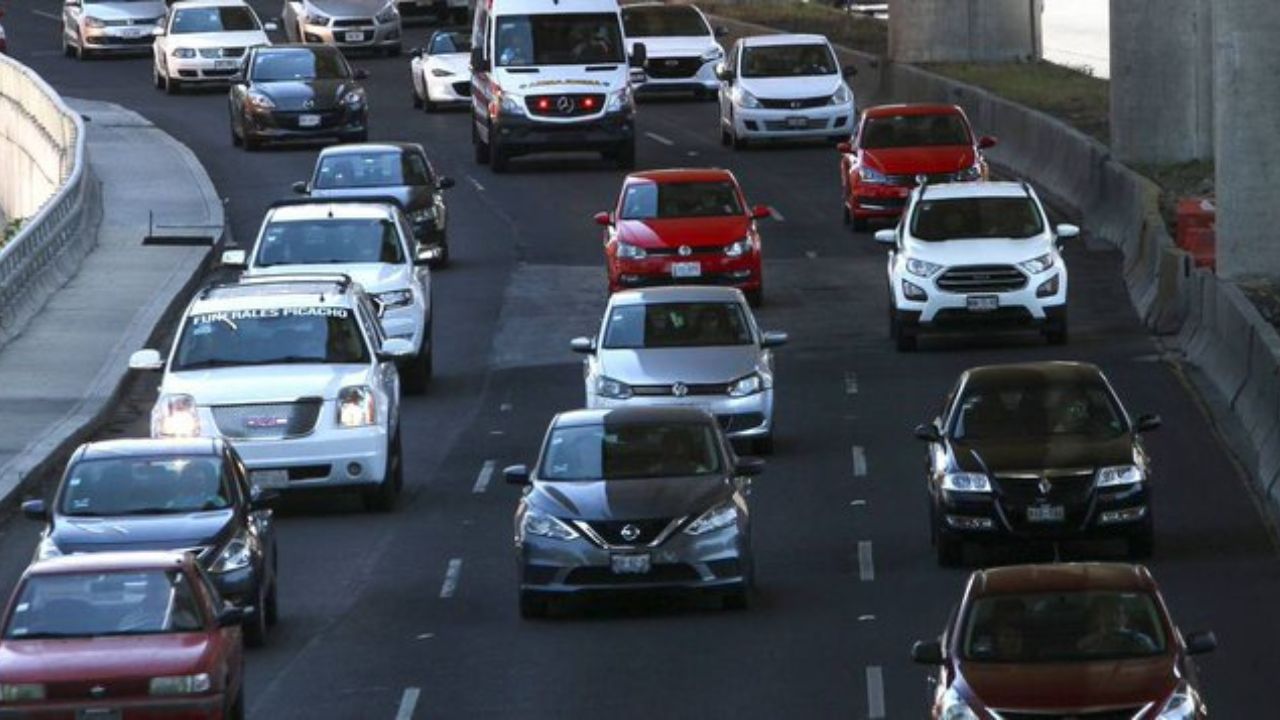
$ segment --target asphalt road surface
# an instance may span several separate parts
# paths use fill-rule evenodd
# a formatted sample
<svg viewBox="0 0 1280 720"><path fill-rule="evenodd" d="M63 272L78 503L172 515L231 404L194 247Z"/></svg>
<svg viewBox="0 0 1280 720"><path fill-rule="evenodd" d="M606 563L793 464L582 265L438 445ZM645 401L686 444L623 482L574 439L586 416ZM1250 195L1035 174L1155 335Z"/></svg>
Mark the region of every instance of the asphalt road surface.
<svg viewBox="0 0 1280 720"><path fill-rule="evenodd" d="M968 571L938 569L928 539L922 448L910 430L936 412L959 371L977 364L1055 358L1093 361L1104 367L1131 411L1161 413L1166 426L1148 438L1158 473L1154 495L1157 541L1153 569L1183 630L1217 630L1221 649L1203 662L1204 690L1216 717L1236 719L1272 716L1268 673L1280 664L1280 567L1261 515L1197 403L1135 318L1120 280L1118 252L1080 240L1071 246L1073 342L1059 349L1025 336L925 343L919 354L898 355L887 338L883 248L841 226L836 152L826 145L732 152L719 146L712 103L652 102L641 106L639 160L642 167L716 165L735 170L751 201L773 205L784 219L765 224L766 306L758 313L764 327L789 331L793 342L778 353L778 450L752 493L760 597L749 612L723 612L668 598L638 598L583 608L548 621L524 622L517 616L511 518L518 491L500 484L500 467L532 459L551 415L582 403L581 368L566 341L595 328L606 289L594 212L612 204L623 174L590 156L519 160L501 177L472 164L466 114L413 112L409 103L408 58L357 60L369 70L374 139L421 141L457 186L450 194L452 266L436 275L436 379L428 395L405 402L406 495L394 515L364 514L353 497L290 501L281 511L281 621L268 646L249 655L248 707L254 718L924 717L928 673L908 661L910 643L939 632ZM250 154L231 147L224 91L168 97L150 87L149 59L78 62L60 56L51 14L13 6L5 19L12 50L65 95L119 102L143 114L195 150L226 198L236 238L251 239L265 207L309 173L317 148L276 149ZM0 522L0 587L6 594L31 554L38 528L19 517ZM1033 548L994 561L1119 558L1120 548ZM125 407L114 426L142 432L145 422ZM410 46L426 36L421 27L408 31ZM265 18L279 7L256 4Z"/></svg>

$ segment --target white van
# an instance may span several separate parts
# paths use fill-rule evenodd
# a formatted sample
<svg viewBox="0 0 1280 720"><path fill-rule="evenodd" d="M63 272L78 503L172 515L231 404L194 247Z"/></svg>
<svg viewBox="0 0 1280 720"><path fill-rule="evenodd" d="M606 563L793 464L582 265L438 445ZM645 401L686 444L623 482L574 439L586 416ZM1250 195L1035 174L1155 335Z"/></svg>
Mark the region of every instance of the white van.
<svg viewBox="0 0 1280 720"><path fill-rule="evenodd" d="M473 145L477 164L489 164L494 172L504 172L512 156L545 151L597 151L626 170L635 166L635 112L630 67L643 67L647 50L637 43L628 59L617 0L482 0L475 9L472 44Z"/></svg>

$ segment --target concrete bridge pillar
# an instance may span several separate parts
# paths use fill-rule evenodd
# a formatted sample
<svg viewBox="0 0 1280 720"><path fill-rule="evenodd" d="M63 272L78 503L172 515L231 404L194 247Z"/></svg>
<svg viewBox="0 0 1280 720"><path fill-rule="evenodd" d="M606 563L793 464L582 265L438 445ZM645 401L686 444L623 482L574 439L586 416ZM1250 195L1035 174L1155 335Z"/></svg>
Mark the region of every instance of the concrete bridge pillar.
<svg viewBox="0 0 1280 720"><path fill-rule="evenodd" d="M1042 0L889 0L889 57L896 62L1007 62L1039 58L1042 54L1041 21Z"/></svg>
<svg viewBox="0 0 1280 720"><path fill-rule="evenodd" d="M1110 46L1111 50L1110 119L1112 149L1121 160L1132 163L1163 164L1210 158L1213 154L1213 45L1211 0L1110 0Z"/></svg>

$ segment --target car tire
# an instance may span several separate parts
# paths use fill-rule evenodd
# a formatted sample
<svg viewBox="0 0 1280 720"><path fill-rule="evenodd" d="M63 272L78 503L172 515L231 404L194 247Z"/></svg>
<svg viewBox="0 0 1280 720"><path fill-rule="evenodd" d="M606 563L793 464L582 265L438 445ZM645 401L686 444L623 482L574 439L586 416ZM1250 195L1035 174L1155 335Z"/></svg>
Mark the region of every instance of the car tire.
<svg viewBox="0 0 1280 720"><path fill-rule="evenodd" d="M182 86L181 81L170 77L165 78L164 86L165 92L170 95L179 95L182 91Z"/></svg>
<svg viewBox="0 0 1280 720"><path fill-rule="evenodd" d="M415 109L422 109L424 105L423 97L419 95L417 88L411 81L411 97L412 107Z"/></svg>
<svg viewBox="0 0 1280 720"><path fill-rule="evenodd" d="M262 141L242 131L241 138L243 148L249 152L255 152L261 149L262 145Z"/></svg>
<svg viewBox="0 0 1280 720"><path fill-rule="evenodd" d="M935 528L935 549L938 566L946 568L952 568L960 566L963 560L964 545L962 541L939 532Z"/></svg>
<svg viewBox="0 0 1280 720"><path fill-rule="evenodd" d="M631 170L635 168L636 164L636 145L634 139L621 143L614 152L616 164L619 169L626 170Z"/></svg>
<svg viewBox="0 0 1280 720"><path fill-rule="evenodd" d="M153 62L153 84L155 88L164 90L166 84L165 79L158 67Z"/></svg>
<svg viewBox="0 0 1280 720"><path fill-rule="evenodd" d="M487 144L489 160L489 164L492 171L497 174L505 173L508 169L509 158L506 151L500 142L496 142L491 137L491 141Z"/></svg>
<svg viewBox="0 0 1280 720"><path fill-rule="evenodd" d="M60 33L60 42L63 55L69 58L74 57L74 47L68 42L65 27L63 27Z"/></svg>
<svg viewBox="0 0 1280 720"><path fill-rule="evenodd" d="M889 311L890 335L898 352L914 352L918 347L918 330L907 326L899 320L891 303Z"/></svg>
<svg viewBox="0 0 1280 720"><path fill-rule="evenodd" d="M721 132L721 145L725 147L731 147L733 143L732 135L729 130L725 128L722 123Z"/></svg>
<svg viewBox="0 0 1280 720"><path fill-rule="evenodd" d="M869 222L867 218L861 218L853 214L851 221L853 231L857 233L866 233L869 229Z"/></svg>
<svg viewBox="0 0 1280 720"><path fill-rule="evenodd" d="M251 617L247 618L243 626L243 634L245 645L249 647L258 648L265 645L268 632L267 609L266 611L268 592L260 589L255 605L255 610Z"/></svg>
<svg viewBox="0 0 1280 720"><path fill-rule="evenodd" d="M279 617L278 608L278 580L273 579L264 604L265 608L266 622L268 626L273 627L278 624Z"/></svg>
<svg viewBox="0 0 1280 720"><path fill-rule="evenodd" d="M1069 340L1069 326L1067 318L1064 313L1061 319L1050 324L1044 331L1045 339L1049 345L1058 346L1067 344Z"/></svg>
<svg viewBox="0 0 1280 720"><path fill-rule="evenodd" d="M415 356L401 369L402 387L406 395L421 395L426 393L429 384L432 371L432 365L431 350L429 349Z"/></svg>
<svg viewBox="0 0 1280 720"><path fill-rule="evenodd" d="M751 602L751 591L748 585L744 583L743 585L724 592L721 596L721 604L723 609L729 611L743 611L749 609Z"/></svg>
<svg viewBox="0 0 1280 720"><path fill-rule="evenodd" d="M1152 557L1154 549L1154 528L1152 523L1148 521L1141 529L1128 538L1128 556L1130 560L1135 561L1147 560Z"/></svg>
<svg viewBox="0 0 1280 720"><path fill-rule="evenodd" d="M436 111L438 109L438 105L431 99L429 86L424 80L424 86L422 106L425 112L431 113Z"/></svg>
<svg viewBox="0 0 1280 720"><path fill-rule="evenodd" d="M487 165L489 162L489 145L481 140L473 116L472 123L472 137L474 156L474 161L480 165Z"/></svg>
<svg viewBox="0 0 1280 720"><path fill-rule="evenodd" d="M772 433L767 435L751 439L751 452L755 455L761 456L774 454L774 439Z"/></svg>
<svg viewBox="0 0 1280 720"><path fill-rule="evenodd" d="M403 460L399 430L397 430L389 445L388 454L388 471L383 481L375 488L371 488L364 491L363 498L364 504L367 510L375 512L389 512L394 509L403 484Z"/></svg>
<svg viewBox="0 0 1280 720"><path fill-rule="evenodd" d="M82 36L78 42L74 47L74 56L77 61L84 61L90 58L90 52L85 49Z"/></svg>
<svg viewBox="0 0 1280 720"><path fill-rule="evenodd" d="M550 608L550 602L548 599L535 596L534 594L522 591L519 595L519 612L521 618L527 620L544 618L549 614Z"/></svg>
<svg viewBox="0 0 1280 720"><path fill-rule="evenodd" d="M233 701L224 714L230 720L244 720L245 716L245 705L243 683Z"/></svg>
<svg viewBox="0 0 1280 720"><path fill-rule="evenodd" d="M449 264L449 246L446 239L442 239L439 243L440 252L439 256L430 263L430 268L435 269L441 269L446 268Z"/></svg>
<svg viewBox="0 0 1280 720"><path fill-rule="evenodd" d="M368 130L357 132L344 137L342 142L351 143L364 143L368 141Z"/></svg>

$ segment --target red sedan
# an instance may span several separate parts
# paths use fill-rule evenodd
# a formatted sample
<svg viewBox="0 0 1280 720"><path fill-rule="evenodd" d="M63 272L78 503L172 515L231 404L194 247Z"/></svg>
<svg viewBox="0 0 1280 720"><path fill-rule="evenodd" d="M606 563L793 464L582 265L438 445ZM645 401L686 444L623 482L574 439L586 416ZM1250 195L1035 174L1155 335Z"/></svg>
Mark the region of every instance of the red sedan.
<svg viewBox="0 0 1280 720"><path fill-rule="evenodd" d="M634 173L625 179L615 212L596 214L596 222L606 227L604 239L610 293L642 286L681 284L705 284L737 287L743 291L753 306L763 301L761 240L756 221L772 215L768 206L749 207L734 174L722 169L697 170L663 170Z"/></svg>
<svg viewBox="0 0 1280 720"><path fill-rule="evenodd" d="M879 105L864 111L852 142L840 144L844 218L858 231L865 231L871 219L895 219L901 214L907 198L922 174L931 183L986 180L988 168L981 151L996 145L996 139L987 136L976 138L962 109L956 105Z"/></svg>
<svg viewBox="0 0 1280 720"><path fill-rule="evenodd" d="M6 609L0 646L0 715L14 712L23 717L110 720L139 718L194 719L242 718L244 713L241 621L246 611L223 603L192 555L173 552L132 552L66 556L35 563L25 571Z"/></svg>

